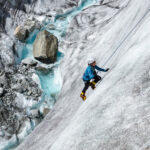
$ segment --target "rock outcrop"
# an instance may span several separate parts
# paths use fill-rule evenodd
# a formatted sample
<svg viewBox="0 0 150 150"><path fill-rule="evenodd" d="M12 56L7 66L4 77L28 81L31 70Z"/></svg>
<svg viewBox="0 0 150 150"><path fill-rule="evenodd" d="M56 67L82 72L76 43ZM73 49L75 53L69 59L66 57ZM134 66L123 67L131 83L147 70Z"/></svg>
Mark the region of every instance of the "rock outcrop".
<svg viewBox="0 0 150 150"><path fill-rule="evenodd" d="M56 60L57 53L58 47L58 41L56 37L47 31L45 30L44 30L40 32L37 36L33 46L33 52L35 59L36 59L44 63L54 63Z"/></svg>
<svg viewBox="0 0 150 150"><path fill-rule="evenodd" d="M0 73L0 138L2 137L5 139L9 139L15 134L17 135L20 131L20 129L24 123L24 122L27 118L31 119L36 119L40 118L40 114L35 116L29 114L28 116L26 113L26 109L29 105L30 107L31 100L33 104L34 103L38 102L40 100L42 92L35 81L32 80L32 76L35 72L34 68L22 64L22 67L21 65L16 67L10 68ZM27 104L25 106L24 102L25 103Z"/></svg>
<svg viewBox="0 0 150 150"><path fill-rule="evenodd" d="M26 29L22 26L18 26L15 31L14 33L15 37L19 39L20 41L24 41L27 37L28 36L28 32L27 29Z"/></svg>
<svg viewBox="0 0 150 150"><path fill-rule="evenodd" d="M24 24L17 27L14 33L15 34L13 35L21 41L25 41L29 34L30 33L34 30L36 29L40 29L41 27L41 26L40 22L34 19L33 20L31 19L27 19L24 23Z"/></svg>

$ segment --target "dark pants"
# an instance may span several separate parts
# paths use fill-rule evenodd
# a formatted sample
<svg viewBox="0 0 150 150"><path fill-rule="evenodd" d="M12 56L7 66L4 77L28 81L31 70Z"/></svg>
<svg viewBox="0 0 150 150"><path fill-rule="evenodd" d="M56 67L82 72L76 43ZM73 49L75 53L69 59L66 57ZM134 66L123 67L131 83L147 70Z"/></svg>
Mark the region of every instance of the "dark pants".
<svg viewBox="0 0 150 150"><path fill-rule="evenodd" d="M89 88L90 84L90 80L87 81L83 80L85 84L85 85L82 91L83 92L85 93L88 88ZM100 76L96 74L94 78L94 82L96 83L101 80L101 77Z"/></svg>

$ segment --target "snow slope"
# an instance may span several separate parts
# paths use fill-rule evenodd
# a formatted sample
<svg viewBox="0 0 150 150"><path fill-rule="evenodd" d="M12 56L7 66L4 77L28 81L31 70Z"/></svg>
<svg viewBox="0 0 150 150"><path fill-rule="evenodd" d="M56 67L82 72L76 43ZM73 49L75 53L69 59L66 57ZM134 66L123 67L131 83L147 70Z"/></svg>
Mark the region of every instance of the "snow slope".
<svg viewBox="0 0 150 150"><path fill-rule="evenodd" d="M146 150L150 149L150 104L149 100L150 92L150 40L150 12L147 11L150 9L150 0L117 0L113 2L111 6L119 6L120 10L106 6L95 5L86 9L80 14L75 17L71 24L66 37L60 44L60 49L66 54L61 64L61 69L63 80L63 84L62 91L58 100L53 109L46 117L43 121L28 137L18 148L18 150L71 150L110 150L114 149L125 150ZM97 57L97 64L105 68L110 66L110 71L106 75L102 81L93 92L90 88L87 93L87 99L84 103L80 98L79 95L83 87L83 83L81 79L83 73L87 65L86 62L90 56ZM107 62L106 62L111 55L116 51L111 59Z"/></svg>

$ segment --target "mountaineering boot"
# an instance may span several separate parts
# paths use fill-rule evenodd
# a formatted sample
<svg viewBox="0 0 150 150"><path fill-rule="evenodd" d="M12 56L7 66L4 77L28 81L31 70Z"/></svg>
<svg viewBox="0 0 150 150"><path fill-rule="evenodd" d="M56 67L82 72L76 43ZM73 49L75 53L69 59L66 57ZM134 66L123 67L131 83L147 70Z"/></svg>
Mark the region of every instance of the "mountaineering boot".
<svg viewBox="0 0 150 150"><path fill-rule="evenodd" d="M89 83L91 84L90 85L93 90L97 87L95 87L96 83L93 81Z"/></svg>
<svg viewBox="0 0 150 150"><path fill-rule="evenodd" d="M81 92L80 96L85 102L86 98L85 93L83 92Z"/></svg>

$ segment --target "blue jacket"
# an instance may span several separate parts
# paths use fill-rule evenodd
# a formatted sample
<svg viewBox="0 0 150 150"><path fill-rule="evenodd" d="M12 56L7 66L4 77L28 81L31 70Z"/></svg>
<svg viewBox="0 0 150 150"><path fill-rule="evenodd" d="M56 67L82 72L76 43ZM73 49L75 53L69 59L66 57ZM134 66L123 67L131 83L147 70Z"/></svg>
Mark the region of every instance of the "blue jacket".
<svg viewBox="0 0 150 150"><path fill-rule="evenodd" d="M99 72L100 71L106 72L106 70L98 67L98 66L93 67L90 65L89 64L85 71L83 76L83 80L86 81L88 81L94 78L95 74L95 72L94 74L95 70L96 68Z"/></svg>

